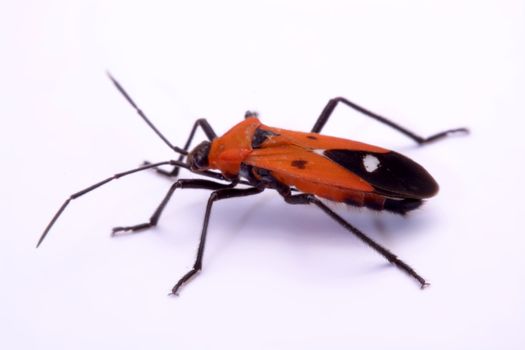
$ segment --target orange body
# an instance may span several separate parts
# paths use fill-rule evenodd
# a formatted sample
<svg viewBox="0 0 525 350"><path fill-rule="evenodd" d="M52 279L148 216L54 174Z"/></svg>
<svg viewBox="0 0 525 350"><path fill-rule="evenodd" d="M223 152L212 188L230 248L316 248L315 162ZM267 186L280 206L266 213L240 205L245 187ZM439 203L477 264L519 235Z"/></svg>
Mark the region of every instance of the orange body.
<svg viewBox="0 0 525 350"><path fill-rule="evenodd" d="M396 153L386 149L351 140L321 135L316 133L307 133L269 127L261 123L258 118L247 118L232 128L222 136L213 140L208 158L209 162L209 168L218 170L228 177L234 178L239 175L241 164L244 164L269 171L277 181L305 193L310 193L332 201L349 203L359 206L367 206L373 208L382 209L385 198L424 198L432 196L437 190L437 183L434 190L427 193L418 193L418 189L401 191L388 188L381 190L365 176L359 175L322 154L327 150L345 150L362 154L372 154L376 157L382 155L393 154L404 161L409 161L409 168L417 167L418 171L431 178L421 166ZM256 148L251 146L256 132L265 132L268 137Z"/></svg>

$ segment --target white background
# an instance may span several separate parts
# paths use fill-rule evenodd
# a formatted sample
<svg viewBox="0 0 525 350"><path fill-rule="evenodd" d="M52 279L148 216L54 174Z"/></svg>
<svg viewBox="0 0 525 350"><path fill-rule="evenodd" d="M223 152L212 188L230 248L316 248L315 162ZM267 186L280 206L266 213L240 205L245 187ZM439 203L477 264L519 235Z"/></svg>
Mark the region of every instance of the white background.
<svg viewBox="0 0 525 350"><path fill-rule="evenodd" d="M2 4L0 14L1 185L0 302L0 347L4 349L236 349L392 348L401 349L523 349L525 345L525 265L523 221L523 134L525 78L525 5L523 1L243 1L143 1L20 1ZM433 284L422 292L414 282L314 207L288 206L270 190L256 197L218 202L212 216L203 272L181 291L180 297L167 297L172 285L193 265L207 192L189 190L176 192L156 230L111 240L110 227L147 220L171 183L149 171L117 181L71 203L40 249L33 248L40 234L66 196L116 172L135 167L144 160L160 161L175 157L130 108L104 75L109 68L173 143L182 145L196 117L207 117L219 135L241 120L246 109L257 109L266 125L309 131L327 99L341 94L426 136L450 127L469 126L473 134L421 147L393 131L341 106L324 132L396 149L423 164L440 183L441 192L408 218L343 207L337 209L347 219L399 255Z"/></svg>

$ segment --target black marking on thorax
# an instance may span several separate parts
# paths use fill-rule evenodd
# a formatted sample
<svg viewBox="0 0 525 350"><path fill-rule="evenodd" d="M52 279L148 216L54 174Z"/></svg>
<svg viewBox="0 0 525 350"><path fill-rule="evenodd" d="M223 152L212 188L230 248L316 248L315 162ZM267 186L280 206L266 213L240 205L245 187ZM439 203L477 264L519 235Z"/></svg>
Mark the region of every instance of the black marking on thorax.
<svg viewBox="0 0 525 350"><path fill-rule="evenodd" d="M261 128L257 128L253 136L252 141L252 149L256 149L261 147L264 142L268 139L274 136L279 136L279 134L269 130L262 130Z"/></svg>

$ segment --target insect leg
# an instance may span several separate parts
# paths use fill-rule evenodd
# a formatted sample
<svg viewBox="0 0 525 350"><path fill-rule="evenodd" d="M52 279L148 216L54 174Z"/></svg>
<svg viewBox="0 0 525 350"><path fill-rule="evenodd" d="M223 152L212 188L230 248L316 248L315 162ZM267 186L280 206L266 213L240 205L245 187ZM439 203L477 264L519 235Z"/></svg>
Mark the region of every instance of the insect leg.
<svg viewBox="0 0 525 350"><path fill-rule="evenodd" d="M155 211L150 218L148 222L130 226L112 228L112 236L119 232L127 232L132 231L134 232L146 229L156 225L162 213L173 194L176 189L181 189L188 188L197 189L220 190L218 189L230 188L236 185L236 181L229 184L223 184L207 180L199 179L181 179L172 184L172 185Z"/></svg>
<svg viewBox="0 0 525 350"><path fill-rule="evenodd" d="M394 254L373 240L364 233L349 223L344 219L324 204L324 203L314 196L310 194L304 194L292 195L284 193L281 193L288 204L314 204L322 210L333 219L368 245L384 257L391 263L418 281L422 289L430 284L411 267L400 259Z"/></svg>
<svg viewBox="0 0 525 350"><path fill-rule="evenodd" d="M142 166L137 168L116 174L112 176L94 184L84 189L69 196L64 202L47 226L41 236L37 244L38 248L56 221L71 201L77 198L82 196L87 193L109 182L134 173L163 165L168 165L188 167L183 163L177 161L171 160Z"/></svg>
<svg viewBox="0 0 525 350"><path fill-rule="evenodd" d="M257 194L265 190L254 187L250 188L240 189L234 189L230 188L217 190L212 193L209 198L207 204L204 218L200 240L197 252L197 256L192 269L183 276L175 285L172 289L172 294L176 295L181 286L188 282L194 275L202 269L202 262L205 245L208 226L212 207L214 202L222 199L247 196Z"/></svg>
<svg viewBox="0 0 525 350"><path fill-rule="evenodd" d="M469 132L467 128L462 128L452 129L437 133L426 138L422 137L403 127L377 114L354 103L343 97L337 97L330 100L324 108L317 120L311 131L319 134L333 112L338 103L341 102L349 107L362 113L367 116L372 118L396 130L410 138L421 145L438 140L455 133L467 133Z"/></svg>

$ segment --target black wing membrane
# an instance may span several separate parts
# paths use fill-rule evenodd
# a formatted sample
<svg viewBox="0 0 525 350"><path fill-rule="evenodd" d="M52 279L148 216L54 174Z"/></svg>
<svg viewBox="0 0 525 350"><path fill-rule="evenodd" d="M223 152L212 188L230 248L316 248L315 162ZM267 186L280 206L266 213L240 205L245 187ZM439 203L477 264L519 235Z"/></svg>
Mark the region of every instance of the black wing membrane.
<svg viewBox="0 0 525 350"><path fill-rule="evenodd" d="M406 198L421 199L428 198L436 194L439 188L438 185L431 175L420 165L408 158L398 153L391 151L385 153L381 153L361 151L356 151L345 149L330 149L323 152L326 157L359 176L373 186L378 194L398 198ZM367 165L367 161L372 162L372 165Z"/></svg>

